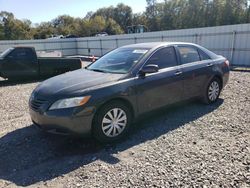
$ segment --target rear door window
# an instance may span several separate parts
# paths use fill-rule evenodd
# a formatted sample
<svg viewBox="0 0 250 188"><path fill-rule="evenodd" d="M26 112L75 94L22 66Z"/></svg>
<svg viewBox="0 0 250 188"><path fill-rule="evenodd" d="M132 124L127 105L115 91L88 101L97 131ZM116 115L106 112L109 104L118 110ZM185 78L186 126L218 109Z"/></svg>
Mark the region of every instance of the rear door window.
<svg viewBox="0 0 250 188"><path fill-rule="evenodd" d="M200 57L198 52L197 49L190 46L181 46L179 47L178 47L180 54L182 64L192 63L193 62L200 61Z"/></svg>
<svg viewBox="0 0 250 188"><path fill-rule="evenodd" d="M206 54L206 53L201 50L198 50L200 57L201 61L206 60L212 59Z"/></svg>
<svg viewBox="0 0 250 188"><path fill-rule="evenodd" d="M176 66L178 64L177 61L176 55L174 47L168 47L160 49L153 54L149 59L145 65L154 64L159 66L159 69L161 69Z"/></svg>

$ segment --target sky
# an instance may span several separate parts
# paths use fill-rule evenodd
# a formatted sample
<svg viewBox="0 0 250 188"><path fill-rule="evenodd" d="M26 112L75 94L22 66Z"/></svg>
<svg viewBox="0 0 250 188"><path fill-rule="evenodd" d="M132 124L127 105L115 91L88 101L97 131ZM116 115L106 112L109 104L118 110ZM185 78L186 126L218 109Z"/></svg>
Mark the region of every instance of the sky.
<svg viewBox="0 0 250 188"><path fill-rule="evenodd" d="M98 8L107 7L111 5L115 6L121 2L128 5L132 8L134 13L143 12L146 6L146 0L98 0L100 1L94 0L41 0L43 1L35 0L0 0L0 11L5 11L12 12L16 18L21 19L28 19L32 21L32 23L39 23L43 21L49 21L57 17L57 16L66 14L75 17L79 17L83 18L87 12L92 11L96 11Z"/></svg>

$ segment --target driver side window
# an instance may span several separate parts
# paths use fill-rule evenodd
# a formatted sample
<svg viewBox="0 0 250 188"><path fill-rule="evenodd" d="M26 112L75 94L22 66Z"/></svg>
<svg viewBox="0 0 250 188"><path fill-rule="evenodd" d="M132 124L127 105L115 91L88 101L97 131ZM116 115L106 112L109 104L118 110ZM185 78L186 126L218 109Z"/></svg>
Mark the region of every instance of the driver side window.
<svg viewBox="0 0 250 188"><path fill-rule="evenodd" d="M160 49L153 54L150 58L145 65L154 64L159 66L159 69L162 69L175 66L178 64L177 61L176 55L174 47L168 47Z"/></svg>

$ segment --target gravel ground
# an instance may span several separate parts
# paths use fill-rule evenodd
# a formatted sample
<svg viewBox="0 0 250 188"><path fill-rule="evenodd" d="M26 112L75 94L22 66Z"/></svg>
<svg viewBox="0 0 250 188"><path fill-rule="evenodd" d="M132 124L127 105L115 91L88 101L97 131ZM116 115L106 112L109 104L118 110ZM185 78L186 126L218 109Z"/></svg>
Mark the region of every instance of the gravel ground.
<svg viewBox="0 0 250 188"><path fill-rule="evenodd" d="M231 77L218 102L210 106L206 106L197 102L187 102L173 106L165 110L158 111L150 116L137 122L129 137L119 144L103 146L90 139L73 139L52 135L43 134L33 126L29 116L27 103L30 93L38 83L11 84L0 80L0 187L28 186L33 187L151 187L187 187L191 186L198 187L250 187L250 72L231 72Z"/></svg>

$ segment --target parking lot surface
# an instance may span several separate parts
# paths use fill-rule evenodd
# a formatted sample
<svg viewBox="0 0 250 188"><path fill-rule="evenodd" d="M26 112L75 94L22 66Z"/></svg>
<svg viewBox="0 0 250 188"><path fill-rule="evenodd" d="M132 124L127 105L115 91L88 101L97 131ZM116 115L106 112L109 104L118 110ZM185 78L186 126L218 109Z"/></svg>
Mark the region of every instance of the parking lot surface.
<svg viewBox="0 0 250 188"><path fill-rule="evenodd" d="M2 80L0 82L0 187L28 186L33 187L134 187L170 187L189 186L210 187L214 186L231 187L250 187L250 72L231 72L229 83L223 91L219 101L213 105L207 106L195 101L185 102L154 113L136 122L128 138L122 142L114 145L102 145L91 139L75 139L42 133L33 126L29 116L28 107L28 99L33 89L37 86L39 82L14 83Z"/></svg>

